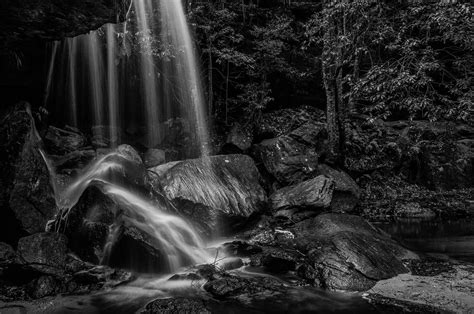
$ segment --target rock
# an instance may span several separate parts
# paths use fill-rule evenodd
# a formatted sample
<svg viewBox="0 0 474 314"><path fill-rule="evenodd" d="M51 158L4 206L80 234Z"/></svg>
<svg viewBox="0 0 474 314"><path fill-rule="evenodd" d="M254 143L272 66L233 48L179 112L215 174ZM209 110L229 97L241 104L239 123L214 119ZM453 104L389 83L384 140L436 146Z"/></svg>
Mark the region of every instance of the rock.
<svg viewBox="0 0 474 314"><path fill-rule="evenodd" d="M106 243L109 232L109 227L114 223L117 206L111 199L104 195L98 186L90 185L83 193L76 204L67 212L67 216L59 215L56 218L53 229L65 234L69 240L69 246L81 259L98 265L104 257L104 246Z"/></svg>
<svg viewBox="0 0 474 314"><path fill-rule="evenodd" d="M80 131L69 128L70 129L61 129L50 125L44 138L45 144L49 153L56 155L62 155L70 153L78 150L83 147L87 145L87 140L84 135L80 133Z"/></svg>
<svg viewBox="0 0 474 314"><path fill-rule="evenodd" d="M144 163L146 168L149 168L158 166L165 163L166 161L166 154L164 150L158 149L152 149L152 148L147 150L144 156Z"/></svg>
<svg viewBox="0 0 474 314"><path fill-rule="evenodd" d="M338 214L323 214L314 218L303 221L294 225L295 243L300 251L307 254L311 266L317 271L321 285L327 289L334 290L364 291L374 286L377 281L393 277L398 274L408 272L408 271L400 260L417 256L401 247L387 236L359 217L350 215Z"/></svg>
<svg viewBox="0 0 474 314"><path fill-rule="evenodd" d="M219 266L222 270L227 271L237 269L243 266L244 264L242 260L242 259L233 257L235 258L226 258L223 260L219 262Z"/></svg>
<svg viewBox="0 0 474 314"><path fill-rule="evenodd" d="M146 305L144 310L139 313L145 314L166 313L198 313L202 314L213 313L212 308L208 303L213 301L204 301L206 300L195 298L179 297L177 298L159 299L151 302Z"/></svg>
<svg viewBox="0 0 474 314"><path fill-rule="evenodd" d="M46 222L53 217L56 212L54 199L48 169L39 151L40 141L37 134L29 105L25 103L20 103L10 109L2 119L0 126L0 136L3 140L0 145L0 165L2 172L0 179L0 206L1 210L0 225L0 239L14 245L21 236L44 231Z"/></svg>
<svg viewBox="0 0 474 314"><path fill-rule="evenodd" d="M14 263L17 257L17 255L14 249L8 244L1 242L0 243L0 267L7 266Z"/></svg>
<svg viewBox="0 0 474 314"><path fill-rule="evenodd" d="M412 203L401 204L396 208L394 213L396 217L411 218L434 218L436 215L431 209L422 207L421 208L420 204L411 202Z"/></svg>
<svg viewBox="0 0 474 314"><path fill-rule="evenodd" d="M56 290L57 283L55 279L51 276L42 276L37 279L33 281L29 284L29 291L30 289L29 295L31 295L34 299L38 299L41 298L55 294Z"/></svg>
<svg viewBox="0 0 474 314"><path fill-rule="evenodd" d="M237 148L240 152L244 152L250 149L253 141L253 136L251 132L247 129L238 123L237 123L232 126L230 131L227 136L226 143L223 148L224 151L232 149L229 146Z"/></svg>
<svg viewBox="0 0 474 314"><path fill-rule="evenodd" d="M134 279L133 274L127 271L115 269L111 268L107 266L96 266L87 270L77 272L73 276L73 280L80 286L86 289L90 289L92 286L98 289L104 287L114 287L123 283L128 282Z"/></svg>
<svg viewBox="0 0 474 314"><path fill-rule="evenodd" d="M333 179L335 183L334 190L330 207L333 212L352 212L357 205L360 199L361 191L356 182L346 173L340 170L336 170L324 164L320 164L318 167L318 174L326 176Z"/></svg>
<svg viewBox="0 0 474 314"><path fill-rule="evenodd" d="M378 282L373 288L369 290L366 298L378 304L378 298L382 297L392 301L412 302L418 305L427 307L432 311L438 313L470 313L474 308L474 295L471 290L474 285L474 277L472 276L474 269L473 265L465 264L452 266L454 268L434 276L421 276L410 274L402 274L396 277Z"/></svg>
<svg viewBox="0 0 474 314"><path fill-rule="evenodd" d="M20 239L18 243L18 254L27 266L42 273L60 276L64 273L66 259L67 257L67 238L63 234L55 233L40 233L25 237Z"/></svg>
<svg viewBox="0 0 474 314"><path fill-rule="evenodd" d="M316 209L328 208L330 206L333 194L334 186L334 181L328 177L322 176L318 176L318 177L301 183L280 189L270 196L270 202L272 210L276 212L278 210L290 207L295 207L301 209L309 208Z"/></svg>
<svg viewBox="0 0 474 314"><path fill-rule="evenodd" d="M92 145L96 148L107 148L115 146L119 143L119 137L121 133L121 129L115 129L111 130L110 126L101 125L97 125L91 127L92 136L91 141Z"/></svg>
<svg viewBox="0 0 474 314"><path fill-rule="evenodd" d="M299 183L314 177L317 171L318 160L319 156L325 154L325 144L327 137L327 131L324 123L312 123L306 124L295 130L289 134L272 139L262 141L255 149L258 159L262 161L265 168L279 182L284 185Z"/></svg>
<svg viewBox="0 0 474 314"><path fill-rule="evenodd" d="M167 259L159 249L159 243L154 243L154 239L138 229L130 226L121 226L115 237L114 243L110 249L110 253L108 257L108 265L112 267L132 270L143 273L149 273L168 272L172 270Z"/></svg>
<svg viewBox="0 0 474 314"><path fill-rule="evenodd" d="M82 149L84 150L79 150L68 153L69 154L59 156L51 155L49 157L57 174L68 174L66 175L76 174L90 163L96 156L96 152L91 149Z"/></svg>
<svg viewBox="0 0 474 314"><path fill-rule="evenodd" d="M223 274L208 281L208 282L202 287L214 297L218 299L222 299L232 297L237 297L241 298L245 296L250 296L267 291L275 292L283 289L283 285L278 280L268 277L264 277L244 278L227 274Z"/></svg>
<svg viewBox="0 0 474 314"><path fill-rule="evenodd" d="M12 49L17 45L29 41L38 40L49 41L62 39L65 37L73 37L94 30L107 23L116 23L118 18L123 21L128 7L127 0L121 5L117 6L110 2L103 0L93 0L62 2L58 2L50 0L30 3L11 1L4 3L2 10L3 26L0 32L0 38L4 48L10 47Z"/></svg>
<svg viewBox="0 0 474 314"><path fill-rule="evenodd" d="M143 162L140 156L136 150L131 146L126 144L123 144L119 146L118 145L117 152L123 156L128 160L132 161L138 164L142 164Z"/></svg>
<svg viewBox="0 0 474 314"><path fill-rule="evenodd" d="M260 177L253 161L250 157L242 155L223 155L200 159L186 160L149 169L157 175L154 180L155 184L162 187L167 198L171 200L179 210L203 228L203 232L209 234L216 230L216 226L221 223L225 224L230 222L234 219L244 219L261 209L266 202L266 194L260 183Z"/></svg>

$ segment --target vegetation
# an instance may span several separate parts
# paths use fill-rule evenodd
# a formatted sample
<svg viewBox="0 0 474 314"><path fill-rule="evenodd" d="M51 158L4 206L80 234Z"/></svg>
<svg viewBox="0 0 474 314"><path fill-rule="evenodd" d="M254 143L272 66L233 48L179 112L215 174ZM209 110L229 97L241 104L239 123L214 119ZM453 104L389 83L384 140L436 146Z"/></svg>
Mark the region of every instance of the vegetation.
<svg viewBox="0 0 474 314"><path fill-rule="evenodd" d="M207 74L210 113L218 120L227 124L245 117L247 123L258 122L262 111L276 107L290 107L301 104L325 108L332 149L335 156L344 156L353 115L366 115L367 119L418 119L464 121L472 121L474 111L473 98L473 49L474 29L471 3L461 1L417 2L370 0L332 1L287 5L280 3L264 7L251 2L229 1L213 1L190 3L190 16L196 27L197 36ZM326 100L316 97L324 91Z"/></svg>

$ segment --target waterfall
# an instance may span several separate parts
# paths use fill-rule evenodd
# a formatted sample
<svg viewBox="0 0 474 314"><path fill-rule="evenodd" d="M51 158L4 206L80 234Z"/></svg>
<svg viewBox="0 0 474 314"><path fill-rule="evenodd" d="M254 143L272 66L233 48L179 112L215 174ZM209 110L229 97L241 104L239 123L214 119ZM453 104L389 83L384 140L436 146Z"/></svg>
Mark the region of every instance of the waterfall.
<svg viewBox="0 0 474 314"><path fill-rule="evenodd" d="M63 121L81 128L91 129L95 137L107 139L101 142L110 147L118 146L125 135L133 136L140 144L150 148L163 148L178 151L183 159L208 155L208 129L206 125L205 99L194 44L181 1L177 0L133 0L124 25L109 24L87 34L53 43L45 96L45 105L52 114L56 121Z"/></svg>

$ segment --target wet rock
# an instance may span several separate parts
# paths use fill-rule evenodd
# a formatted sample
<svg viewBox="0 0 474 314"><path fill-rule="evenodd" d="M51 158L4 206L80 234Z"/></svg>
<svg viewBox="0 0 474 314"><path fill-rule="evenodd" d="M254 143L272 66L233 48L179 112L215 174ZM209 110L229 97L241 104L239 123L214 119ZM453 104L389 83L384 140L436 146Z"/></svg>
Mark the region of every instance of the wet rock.
<svg viewBox="0 0 474 314"><path fill-rule="evenodd" d="M142 159L136 150L131 146L127 144L123 144L119 146L118 146L116 151L128 160L134 162L138 164L142 164L143 163Z"/></svg>
<svg viewBox="0 0 474 314"><path fill-rule="evenodd" d="M147 168L155 167L165 163L166 161L166 153L164 150L158 149L148 149L145 154L144 157L144 163Z"/></svg>
<svg viewBox="0 0 474 314"><path fill-rule="evenodd" d="M20 239L18 243L18 254L26 266L42 273L60 276L64 273L66 259L67 257L67 238L63 234L55 233L40 233L25 237Z"/></svg>
<svg viewBox="0 0 474 314"><path fill-rule="evenodd" d="M244 265L242 259L233 257L235 258L225 258L223 261L219 262L219 267L223 270L227 271L240 268L241 267Z"/></svg>
<svg viewBox="0 0 474 314"><path fill-rule="evenodd" d="M431 277L408 274L402 274L396 277L378 282L373 288L369 290L366 298L378 304L381 298L384 298L391 303L404 302L412 302L423 308L421 312L426 312L427 309L437 313L451 312L462 313L468 313L474 309L474 296L472 287L474 286L474 279L473 275L474 267L468 264L462 264L458 265L454 265L452 269Z"/></svg>
<svg viewBox="0 0 474 314"><path fill-rule="evenodd" d="M39 151L40 143L34 125L29 105L25 103L20 103L9 110L3 118L0 124L0 136L2 140L0 147L0 165L2 172L0 179L0 206L1 210L0 227L0 239L13 244L22 236L44 231L47 220L52 218L56 212L54 199L47 167Z"/></svg>
<svg viewBox="0 0 474 314"><path fill-rule="evenodd" d="M334 180L335 184L330 207L333 212L352 212L359 202L361 195L361 191L359 187L355 181L346 173L340 170L334 169L324 164L320 164L318 167L318 173L326 176Z"/></svg>
<svg viewBox="0 0 474 314"><path fill-rule="evenodd" d="M91 149L86 149L82 150L77 150L61 156L51 155L49 157L53 164L54 169L56 170L56 174L68 174L66 175L76 174L93 160L96 156L96 152Z"/></svg>
<svg viewBox="0 0 474 314"><path fill-rule="evenodd" d="M51 276L42 276L37 279L33 280L28 286L30 286L28 288L30 296L36 299L42 298L47 296L54 295L56 292L56 288L58 284L56 280Z"/></svg>
<svg viewBox="0 0 474 314"><path fill-rule="evenodd" d="M80 133L80 131L75 129L66 127L68 129L61 129L50 125L44 137L44 141L48 151L51 154L58 155L62 155L70 153L79 149L87 145L87 140L84 135Z"/></svg>
<svg viewBox="0 0 474 314"><path fill-rule="evenodd" d="M333 194L334 186L334 181L328 177L324 176L319 176L313 179L280 189L270 196L270 201L271 207L274 212L285 208L294 207L300 209L310 208L313 209L320 209L327 208L330 206Z"/></svg>
<svg viewBox="0 0 474 314"><path fill-rule="evenodd" d="M216 230L216 225L230 223L235 219L244 219L263 208L266 201L266 194L260 183L260 177L253 161L250 157L242 155L224 155L220 156L213 156L208 159L195 159L163 165L150 169L153 173L157 174L154 180L157 185L161 185L166 196L175 204L176 208L188 216L202 228L208 234Z"/></svg>
<svg viewBox="0 0 474 314"><path fill-rule="evenodd" d="M177 297L179 298L159 299L151 302L147 304L144 310L139 313L145 314L164 313L200 313L202 314L213 313L212 308L208 303L212 301L206 301L202 299L195 298Z"/></svg>
<svg viewBox="0 0 474 314"><path fill-rule="evenodd" d="M113 224L115 220L115 214L117 210L116 204L109 198L103 194L99 186L90 185L83 193L76 204L68 211L57 216L53 225L52 230L56 230L66 235L69 241L68 247L79 256L82 260L97 264L104 258L104 246L106 243L109 232L109 226Z"/></svg>
<svg viewBox="0 0 474 314"><path fill-rule="evenodd" d="M232 126L230 131L227 136L226 143L223 148L224 151L232 148L230 147L234 147L241 152L244 152L250 149L253 141L253 136L250 130L237 123Z"/></svg>
<svg viewBox="0 0 474 314"><path fill-rule="evenodd" d="M261 293L265 291L276 291L282 288L282 285L275 279L267 277L244 278L227 274L223 274L222 276L210 280L202 287L208 292L218 299L233 297L241 297L244 295L252 295L256 293Z"/></svg>
<svg viewBox="0 0 474 314"><path fill-rule="evenodd" d="M111 268L107 266L95 266L95 267L82 271L78 272L73 275L73 279L77 284L78 289L86 290L92 288L99 289L103 287L113 287L130 281L134 279L133 274L127 271L116 269Z"/></svg>
<svg viewBox="0 0 474 314"><path fill-rule="evenodd" d="M363 291L369 289L379 280L390 278L408 271L400 260L417 256L402 247L361 218L356 216L339 214L323 214L314 218L303 221L294 225L295 243L299 250L307 254L311 266L315 268L319 275L319 279L323 287L333 290Z"/></svg>
<svg viewBox="0 0 474 314"><path fill-rule="evenodd" d="M9 265L14 263L17 257L17 255L14 249L8 244L1 242L0 243L0 267L8 266Z"/></svg>
<svg viewBox="0 0 474 314"><path fill-rule="evenodd" d="M121 130L118 128L113 129L109 126L103 125L95 125L97 126L92 126L91 130L92 134L91 142L94 147L98 149L101 148L107 148L112 147L118 145L119 141L119 135L121 134Z"/></svg>
<svg viewBox="0 0 474 314"><path fill-rule="evenodd" d="M295 184L314 177L317 171L318 159L321 154L324 154L325 148L325 142L327 138L327 133L325 125L321 123L312 123L304 125L287 135L282 136L273 139L265 140L256 146L255 150L257 158L262 161L267 171L276 178L277 181L284 185Z"/></svg>
<svg viewBox="0 0 474 314"><path fill-rule="evenodd" d="M108 264L112 267L130 269L138 272L147 273L167 272L171 270L166 257L164 256L157 243L149 236L135 227L125 226L121 226L120 230L116 231L115 241L110 250L110 254L108 258Z"/></svg>

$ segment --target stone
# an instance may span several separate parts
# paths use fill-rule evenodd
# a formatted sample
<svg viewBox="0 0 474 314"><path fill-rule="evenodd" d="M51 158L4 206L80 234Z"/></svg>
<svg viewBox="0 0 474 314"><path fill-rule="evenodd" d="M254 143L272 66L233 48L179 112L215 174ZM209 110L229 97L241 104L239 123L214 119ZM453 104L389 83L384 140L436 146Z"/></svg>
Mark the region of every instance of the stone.
<svg viewBox="0 0 474 314"><path fill-rule="evenodd" d="M155 167L165 163L166 161L166 153L164 150L151 148L146 151L143 159L144 161L145 167L148 168Z"/></svg>
<svg viewBox="0 0 474 314"><path fill-rule="evenodd" d="M16 262L17 255L15 251L10 245L6 243L0 242L0 267L8 266Z"/></svg>
<svg viewBox="0 0 474 314"><path fill-rule="evenodd" d="M326 176L333 179L335 183L334 190L330 207L333 212L352 212L359 202L361 194L361 190L355 181L346 173L340 170L334 169L324 164L319 164L318 167L318 174Z"/></svg>
<svg viewBox="0 0 474 314"><path fill-rule="evenodd" d="M275 212L279 210L291 207L295 207L299 209L304 209L308 208L315 209L321 209L328 208L330 205L332 200L334 187L334 180L324 176L317 176L316 178L283 188L277 191L270 196L270 202L272 210Z"/></svg>
<svg viewBox="0 0 474 314"><path fill-rule="evenodd" d="M172 201L177 209L187 216L201 228L203 232L209 235L217 229L217 224L230 224L234 220L246 219L263 208L266 202L266 193L260 183L260 175L252 159L244 155L219 155L206 158L181 161L162 165L149 170L157 175L153 178L154 186L161 186L166 197Z"/></svg>
<svg viewBox="0 0 474 314"><path fill-rule="evenodd" d="M65 235L57 233L40 233L29 236L20 239L18 243L18 254L27 266L42 273L59 276L63 274L64 272L67 255L67 239Z"/></svg>
<svg viewBox="0 0 474 314"><path fill-rule="evenodd" d="M252 144L253 140L253 136L251 132L241 124L237 123L232 126L227 136L226 143L224 146L223 150L230 149L225 146L231 146L236 148L242 152L249 150Z"/></svg>
<svg viewBox="0 0 474 314"><path fill-rule="evenodd" d="M167 259L160 250L158 243L154 243L154 240L148 235L134 227L128 226L121 226L119 230L116 234L114 242L110 249L110 253L108 257L108 265L115 268L130 269L137 272L146 273L160 273L172 271Z"/></svg>
<svg viewBox="0 0 474 314"><path fill-rule="evenodd" d="M255 153L258 159L261 160L266 170L281 184L285 185L298 183L312 178L316 175L319 157L325 153L325 144L327 137L327 132L325 124L319 123L306 124L286 135L281 136L277 138L265 140L255 146Z"/></svg>
<svg viewBox="0 0 474 314"><path fill-rule="evenodd" d="M52 295L54 295L56 291L56 287L58 284L54 277L50 276L42 276L37 279L33 280L29 285L29 291L30 289L29 295L35 299L37 299Z"/></svg>
<svg viewBox="0 0 474 314"><path fill-rule="evenodd" d="M98 1L94 0L60 2L49 0L44 1L28 2L8 1L2 5L2 16L4 19L3 26L0 32L0 38L3 46L12 48L20 44L30 41L51 41L80 35L96 29L107 23L116 23L118 18L123 21L130 1L125 1L118 5L116 3L103 0Z"/></svg>
<svg viewBox="0 0 474 314"><path fill-rule="evenodd" d="M230 258L226 258L218 263L221 270L227 271L237 269L243 266L244 264L241 258L231 257Z"/></svg>
<svg viewBox="0 0 474 314"><path fill-rule="evenodd" d="M116 151L125 158L130 161L134 162L138 164L142 164L143 163L142 159L136 150L131 146L127 144L122 144L118 146Z"/></svg>
<svg viewBox="0 0 474 314"><path fill-rule="evenodd" d="M0 241L5 241L14 244L22 236L44 231L47 221L55 215L56 209L48 168L40 152L41 145L29 104L25 103L20 103L9 109L2 119L0 125L0 136L3 140L0 145L0 166L2 170L2 176L0 176Z"/></svg>
<svg viewBox="0 0 474 314"><path fill-rule="evenodd" d="M358 216L331 213L322 215L294 224L295 244L298 249L307 255L311 266L316 270L319 275L318 280L324 288L332 290L364 291L375 285L377 281L393 277L399 274L409 272L402 263L402 259L417 258L415 254L403 248L387 236ZM307 279L314 280L312 277Z"/></svg>
<svg viewBox="0 0 474 314"><path fill-rule="evenodd" d="M207 314L213 313L212 308L208 303L212 301L208 301L201 299L197 298L181 297L176 298L158 299L151 302L146 305L144 310L139 313L145 314L166 313L194 313Z"/></svg>
<svg viewBox="0 0 474 314"><path fill-rule="evenodd" d="M44 139L45 144L49 153L55 155L62 155L70 153L78 150L87 145L87 140L84 135L80 133L80 131L69 128L70 129L61 129L53 126L49 126Z"/></svg>

